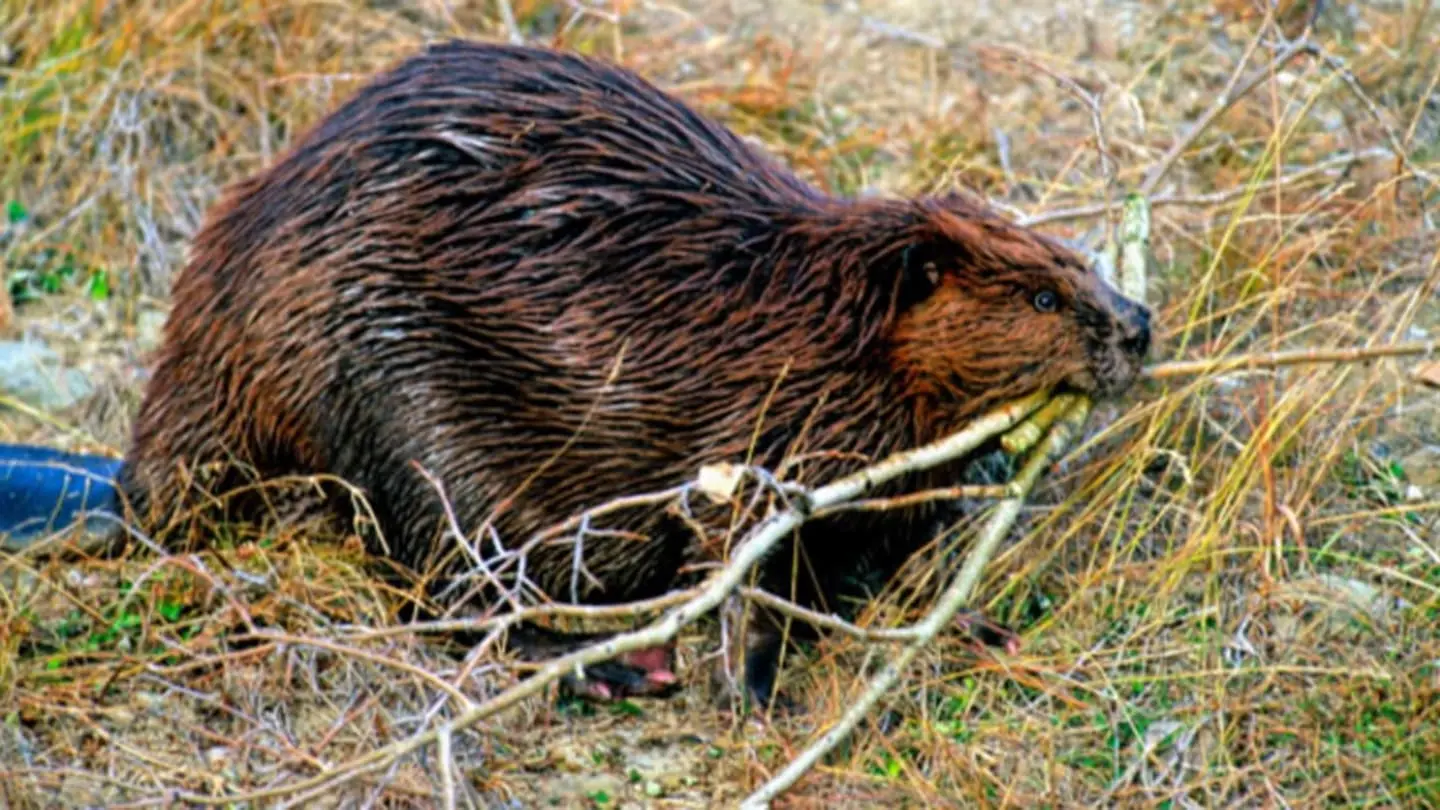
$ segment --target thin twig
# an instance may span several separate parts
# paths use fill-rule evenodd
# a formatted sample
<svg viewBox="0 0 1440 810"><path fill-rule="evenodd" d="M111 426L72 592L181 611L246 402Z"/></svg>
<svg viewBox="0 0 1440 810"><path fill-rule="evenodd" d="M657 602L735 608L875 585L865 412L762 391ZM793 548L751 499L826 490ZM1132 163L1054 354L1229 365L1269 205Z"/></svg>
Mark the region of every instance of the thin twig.
<svg viewBox="0 0 1440 810"><path fill-rule="evenodd" d="M470 559L474 570L480 571L484 577L515 610L523 609L517 593L523 585L517 582L515 589L507 589L494 573L478 548L479 542L478 537L475 545L466 537L441 481L417 462L412 462L412 466L435 489L437 497L441 503L450 531L454 536L457 544Z"/></svg>
<svg viewBox="0 0 1440 810"><path fill-rule="evenodd" d="M791 616L814 626L841 633L863 641L874 641L889 642L914 640L919 632L913 627L906 627L890 629L867 629L832 615L823 614L772 594L766 591L750 587L742 587L737 592L745 598L761 604L777 612Z"/></svg>
<svg viewBox="0 0 1440 810"><path fill-rule="evenodd" d="M1090 112L1092 127L1096 139L1095 146L1101 173L1104 178L1104 204L1108 210L1115 187L1117 171L1116 162L1110 150L1105 130L1102 103L1103 87L1099 98L1068 76L1053 70L1044 64L1018 49L1009 47L1000 49L1011 54L1016 58L1049 76L1083 104Z"/></svg>
<svg viewBox="0 0 1440 810"><path fill-rule="evenodd" d="M1416 341L1369 347L1357 347L1334 349L1310 349L1185 361L1179 361L1156 364L1144 369L1143 376L1152 379L1167 379L1176 377L1217 375L1239 370L1248 371L1306 364L1341 363L1355 363L1391 357L1435 355L1440 341Z"/></svg>
<svg viewBox="0 0 1440 810"><path fill-rule="evenodd" d="M516 45L524 45L524 38L519 29L510 0L496 0L499 13L510 43Z"/></svg>
<svg viewBox="0 0 1440 810"><path fill-rule="evenodd" d="M1288 186L1331 171L1337 168L1350 166L1361 161L1392 157L1392 151L1379 146L1356 153L1347 153L1333 157L1273 181L1271 185ZM1253 185L1248 184L1204 194L1163 194L1152 197L1147 201L1152 208L1163 206L1204 206L1217 205L1243 198L1253 193ZM1017 224L1028 227L1105 215L1121 207L1124 202L1108 202L1047 211L1013 217Z"/></svg>
<svg viewBox="0 0 1440 810"><path fill-rule="evenodd" d="M816 513L814 517L826 516L841 512L856 511L884 511L905 508L929 502L955 500L966 498L1004 498L1011 494L1012 488L1008 485L966 485L960 486L928 489L889 498L865 499L839 505Z"/></svg>
<svg viewBox="0 0 1440 810"><path fill-rule="evenodd" d="M918 32L867 15L861 19L862 28L881 37L914 44L937 51L945 49L945 42L939 38L932 35Z"/></svg>
<svg viewBox="0 0 1440 810"><path fill-rule="evenodd" d="M559 616L583 619L612 619L631 618L677 605L696 597L700 591L695 588L670 592L651 599L611 605L594 605L559 603L549 603L529 607L504 615L418 622L384 627L342 626L338 632L345 637L356 639L378 638L410 634L472 632L505 628L524 622Z"/></svg>
<svg viewBox="0 0 1440 810"><path fill-rule="evenodd" d="M1297 55L1308 51L1310 44L1309 39L1303 36L1287 44L1265 67L1258 69L1241 79L1241 72L1258 44L1258 37L1247 47L1228 83L1212 105L1196 121L1185 136L1176 141L1156 165L1149 170L1138 188L1138 194L1148 197L1155 191L1160 182L1173 167L1183 152L1217 119L1258 84L1286 64Z"/></svg>
<svg viewBox="0 0 1440 810"><path fill-rule="evenodd" d="M1381 112L1379 108L1360 85L1358 80L1342 58L1331 54L1318 44L1305 39L1302 44L1306 52L1316 57L1332 70L1336 72L1354 97L1364 106L1370 115L1382 129L1395 159L1414 176L1433 186L1438 182L1431 174L1414 165L1407 153L1405 147L1394 128Z"/></svg>
<svg viewBox="0 0 1440 810"><path fill-rule="evenodd" d="M409 674L443 692L455 701L458 708L463 709L473 706L473 701L449 683L423 668L377 653L308 636L299 636L262 629L237 635L237 641L255 639L296 647L306 646L328 651L337 655L351 657L394 668Z"/></svg>
<svg viewBox="0 0 1440 810"><path fill-rule="evenodd" d="M540 544L558 537L568 532L578 531L595 518L616 512L639 507L667 504L686 495L694 484L687 483L681 485L654 492L618 497L583 512L535 533L516 551L517 555L523 556ZM497 573L505 571L505 563L496 569Z"/></svg>
<svg viewBox="0 0 1440 810"><path fill-rule="evenodd" d="M452 741L453 735L447 731L439 735L437 750L438 765L441 776L441 784L445 810L453 810L457 807L456 794L456 788L453 771L454 767L452 749Z"/></svg>

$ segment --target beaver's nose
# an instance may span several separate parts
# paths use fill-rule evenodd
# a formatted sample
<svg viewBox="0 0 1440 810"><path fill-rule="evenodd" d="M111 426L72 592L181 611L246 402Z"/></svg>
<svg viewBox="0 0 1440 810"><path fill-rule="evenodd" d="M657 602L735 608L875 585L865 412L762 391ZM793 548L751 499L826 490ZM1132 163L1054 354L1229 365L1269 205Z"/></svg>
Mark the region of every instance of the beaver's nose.
<svg viewBox="0 0 1440 810"><path fill-rule="evenodd" d="M1122 321L1121 347L1128 353L1142 357L1148 353L1151 341L1150 313L1147 307L1127 302L1127 311Z"/></svg>

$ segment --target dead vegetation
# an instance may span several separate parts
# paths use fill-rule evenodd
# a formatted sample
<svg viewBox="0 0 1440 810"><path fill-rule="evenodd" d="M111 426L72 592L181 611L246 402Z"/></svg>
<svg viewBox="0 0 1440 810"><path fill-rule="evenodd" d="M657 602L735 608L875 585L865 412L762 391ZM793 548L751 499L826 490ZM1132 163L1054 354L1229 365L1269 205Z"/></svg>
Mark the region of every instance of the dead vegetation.
<svg viewBox="0 0 1440 810"><path fill-rule="evenodd" d="M1160 357L1174 359L1433 340L1440 325L1440 247L1431 210L1440 199L1440 23L1427 3L1284 3L1274 16L1244 1L1211 4L858 2L369 2L0 2L0 190L8 219L0 238L5 278L19 303L3 335L43 340L95 383L92 395L60 412L0 399L0 440L120 448L144 368L143 350L196 221L223 184L258 168L365 76L433 36L523 37L619 58L766 145L819 185L845 193L909 192L962 183L1042 227L1079 238L1100 233L1098 213L1143 186L1154 204L1150 298L1160 312ZM1023 651L977 658L956 634L945 634L906 669L876 716L777 802L777 806L1195 807L1436 806L1440 797L1440 397L1408 378L1409 360L1385 360L1154 380L1127 404L1099 408L1078 446L1048 477L979 584L976 605L1024 633ZM220 554L75 564L24 555L0 560L0 807L154 805L179 792L225 798L313 777L430 729L516 683L508 662L395 627L403 594L385 590L354 547L294 531L239 537L228 528ZM849 708L897 646L834 634L785 674L808 714L763 722L736 712L715 672L720 629L709 619L682 632L680 697L598 708L537 697L327 792L304 806L477 806L730 807L772 777ZM973 522L947 533L854 622L870 629L898 627L924 616L974 537Z"/></svg>

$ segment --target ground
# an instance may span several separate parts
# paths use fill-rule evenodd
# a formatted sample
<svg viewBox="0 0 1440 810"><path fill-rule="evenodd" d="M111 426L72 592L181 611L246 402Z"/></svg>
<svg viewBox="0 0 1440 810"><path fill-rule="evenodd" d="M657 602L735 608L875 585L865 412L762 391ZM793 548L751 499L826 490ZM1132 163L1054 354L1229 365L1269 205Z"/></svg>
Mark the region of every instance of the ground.
<svg viewBox="0 0 1440 810"><path fill-rule="evenodd" d="M1427 2L1324 3L1309 35L1317 47L1266 69L1311 20L1311 5L1284 2L1272 22L1259 3L1013 2L733 0L305 3L0 0L0 263L15 309L0 309L0 439L110 452L123 448L174 275L203 212L225 184L259 169L366 76L435 36L508 37L507 6L520 36L621 60L751 138L830 192L908 194L963 186L1051 233L1084 240L1103 232L1096 208L1137 188L1157 165L1169 168L1152 191L1155 261L1147 294L1159 317L1157 360L1434 339L1440 327L1435 203L1440 202L1440 23ZM1414 380L1417 360L1399 359L1153 382L1093 415L1086 442L1053 471L982 582L976 603L1023 634L1020 652L975 655L952 633L923 652L885 701L885 721L866 725L777 803L786 807L1272 807L1440 806L1440 395ZM160 801L177 789L216 798L282 786L406 738L455 713L456 688L477 699L515 682L505 663L482 656L466 675L461 651L393 629L396 602L352 547L292 532L203 557L73 561L26 554L0 557L0 808L81 807ZM780 769L855 700L889 648L832 636L785 672L804 713L765 721L736 712L716 671L719 632L707 620L680 636L681 695L596 708L543 695L310 801L306 806L438 806L450 773L460 803L478 807L729 807ZM916 620L954 569L925 554L912 565L908 596L878 599L858 620L875 628ZM1259 81L1229 83L1242 58Z"/></svg>

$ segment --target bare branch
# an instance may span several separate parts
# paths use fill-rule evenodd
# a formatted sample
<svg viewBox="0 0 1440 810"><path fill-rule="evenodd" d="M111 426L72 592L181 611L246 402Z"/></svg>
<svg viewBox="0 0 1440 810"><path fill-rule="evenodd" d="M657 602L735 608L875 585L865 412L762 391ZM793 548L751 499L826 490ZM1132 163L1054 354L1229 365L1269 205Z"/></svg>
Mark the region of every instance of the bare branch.
<svg viewBox="0 0 1440 810"><path fill-rule="evenodd" d="M1089 415L1091 404L1089 398L1080 398L1051 430L1040 450L1029 459L1014 480L1021 494L1000 502L958 575L926 617L914 627L915 638L873 678L862 696L856 700L836 724L741 804L742 810L756 810L767 807L770 801L792 785L851 732L886 692L890 690L920 650L927 645L969 600L983 570L1018 516L1025 497L1033 487L1042 472L1061 455Z"/></svg>

